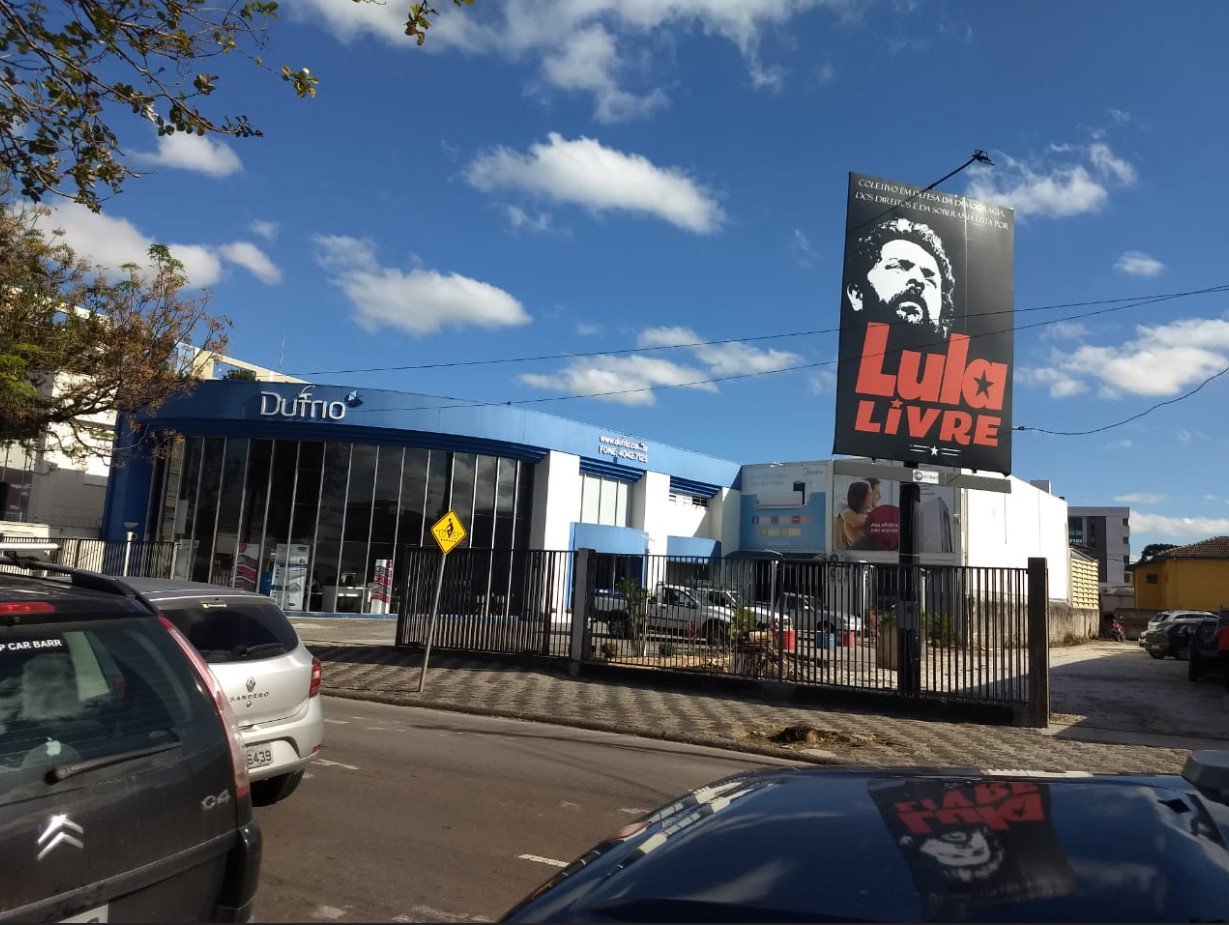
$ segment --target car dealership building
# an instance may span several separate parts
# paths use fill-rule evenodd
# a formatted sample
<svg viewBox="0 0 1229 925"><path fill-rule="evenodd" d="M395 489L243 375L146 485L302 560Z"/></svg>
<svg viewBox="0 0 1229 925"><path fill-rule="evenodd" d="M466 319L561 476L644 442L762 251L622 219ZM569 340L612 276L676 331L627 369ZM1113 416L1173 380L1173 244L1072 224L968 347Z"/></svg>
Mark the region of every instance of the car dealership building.
<svg viewBox="0 0 1229 925"><path fill-rule="evenodd" d="M365 590L397 573L398 549L434 544L426 530L446 511L455 509L469 532L465 546L502 551L595 549L607 584L625 573L619 564L652 554L709 559L742 555L894 562L896 553L883 532L860 540L843 527L842 511L867 492L853 483L874 481L874 499L887 510L896 502L896 483L859 475L857 460L745 464L518 407L469 403L428 395L324 385L213 379L162 405L138 451L110 473L102 536L175 543L175 573L197 580L290 593L289 610L383 612L388 598ZM922 486L920 561L936 564L1022 567L1031 555L1050 560L1050 598L1067 598L1067 514L1065 501L1028 482L1009 478L1010 491L980 491L949 485Z"/></svg>

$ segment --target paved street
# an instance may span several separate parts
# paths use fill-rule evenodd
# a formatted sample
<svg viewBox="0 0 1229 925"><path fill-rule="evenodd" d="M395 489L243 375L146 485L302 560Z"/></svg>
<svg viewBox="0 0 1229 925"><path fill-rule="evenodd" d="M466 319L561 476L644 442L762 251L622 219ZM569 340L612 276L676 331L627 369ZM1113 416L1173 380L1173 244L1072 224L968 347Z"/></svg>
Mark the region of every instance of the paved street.
<svg viewBox="0 0 1229 925"><path fill-rule="evenodd" d="M326 744L299 791L280 805L255 811L265 836L265 857L256 915L258 921L423 921L456 922L494 920L559 868L611 832L678 794L744 768L782 764L772 759L533 723L326 698Z"/></svg>

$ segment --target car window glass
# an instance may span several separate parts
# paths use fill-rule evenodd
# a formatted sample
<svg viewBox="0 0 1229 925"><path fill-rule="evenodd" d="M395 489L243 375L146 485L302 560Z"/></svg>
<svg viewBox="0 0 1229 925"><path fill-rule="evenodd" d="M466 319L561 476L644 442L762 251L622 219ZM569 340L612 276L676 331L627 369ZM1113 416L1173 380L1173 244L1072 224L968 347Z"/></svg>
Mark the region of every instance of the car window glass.
<svg viewBox="0 0 1229 925"><path fill-rule="evenodd" d="M0 630L0 805L32 786L49 786L44 779L49 769L164 743L196 743L207 741L214 724L209 703L201 697L192 670L165 631L149 618L132 618L81 629L50 628L44 625Z"/></svg>
<svg viewBox="0 0 1229 925"><path fill-rule="evenodd" d="M159 609L188 639L209 662L218 662L276 657L297 648L298 638L287 618L275 604L258 599L241 597L216 600L175 601L164 604L154 602Z"/></svg>

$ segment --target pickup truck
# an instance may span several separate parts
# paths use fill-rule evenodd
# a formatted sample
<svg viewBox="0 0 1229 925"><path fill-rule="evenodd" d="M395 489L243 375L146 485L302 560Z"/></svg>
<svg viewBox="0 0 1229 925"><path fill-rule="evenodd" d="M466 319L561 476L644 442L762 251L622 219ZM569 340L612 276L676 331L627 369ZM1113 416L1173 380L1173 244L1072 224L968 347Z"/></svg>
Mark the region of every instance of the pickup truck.
<svg viewBox="0 0 1229 925"><path fill-rule="evenodd" d="M729 639L736 612L733 600L719 598L724 603L714 603L708 589L696 589L662 583L657 585L646 603L647 629L652 632L701 637L711 644L723 643ZM631 638L632 628L625 597L619 590L599 589L594 594L594 615L599 619L605 618L610 634L617 638Z"/></svg>

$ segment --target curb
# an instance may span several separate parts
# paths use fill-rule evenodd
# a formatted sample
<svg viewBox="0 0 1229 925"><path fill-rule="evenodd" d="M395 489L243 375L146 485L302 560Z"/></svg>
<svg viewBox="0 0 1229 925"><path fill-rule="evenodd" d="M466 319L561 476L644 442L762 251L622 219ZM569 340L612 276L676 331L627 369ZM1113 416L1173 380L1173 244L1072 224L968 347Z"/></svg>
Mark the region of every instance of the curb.
<svg viewBox="0 0 1229 925"><path fill-rule="evenodd" d="M482 716L503 718L542 723L554 726L625 735L689 745L705 747L826 766L867 766L865 762L848 761L833 753L817 753L714 737L683 735L668 735L652 728L639 729L596 721L580 720L566 720L560 717L528 711L492 708L431 699L409 700L406 696L323 686L321 694L337 698Z"/></svg>

